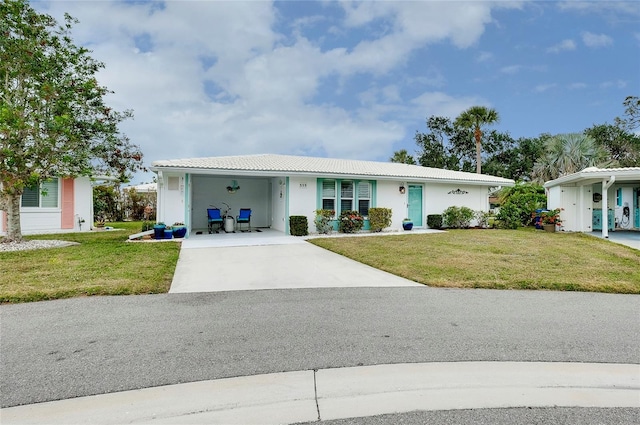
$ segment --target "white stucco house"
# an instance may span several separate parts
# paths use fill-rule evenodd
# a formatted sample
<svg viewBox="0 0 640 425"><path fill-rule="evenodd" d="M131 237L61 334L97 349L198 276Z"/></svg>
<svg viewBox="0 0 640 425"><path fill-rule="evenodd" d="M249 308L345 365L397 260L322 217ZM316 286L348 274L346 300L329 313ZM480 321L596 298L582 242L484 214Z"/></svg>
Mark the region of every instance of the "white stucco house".
<svg viewBox="0 0 640 425"><path fill-rule="evenodd" d="M77 178L55 178L43 183L40 188L26 189L22 195L20 212L22 233L26 235L31 234L54 233L89 231L93 220L92 210L93 206L91 179L87 177L79 177ZM8 219L6 211L0 211L0 236L7 235ZM47 193L42 195L43 189Z"/></svg>
<svg viewBox="0 0 640 425"><path fill-rule="evenodd" d="M190 233L207 229L207 208L214 206L223 209L230 206L230 216L236 216L240 208L251 208L251 226L272 228L289 234L289 217L293 215L307 215L310 233L316 232L314 221L316 209L334 209L338 216L342 210L358 210L366 217L369 207L392 208L392 228L401 229L404 217L411 218L416 228L426 228L426 215L442 213L449 206L465 206L474 210L489 211L488 194L495 187L514 186L513 180L493 176L393 163L268 154L254 155L163 160L153 162L150 169L157 174L158 188L157 220L165 223L184 222Z"/></svg>
<svg viewBox="0 0 640 425"><path fill-rule="evenodd" d="M566 231L586 232L601 231L603 237L607 237L609 231L624 230L633 230L640 231L640 167L603 169L591 167L576 173L564 176L554 180L546 182L544 186L547 192L547 209L561 208L562 229Z"/></svg>

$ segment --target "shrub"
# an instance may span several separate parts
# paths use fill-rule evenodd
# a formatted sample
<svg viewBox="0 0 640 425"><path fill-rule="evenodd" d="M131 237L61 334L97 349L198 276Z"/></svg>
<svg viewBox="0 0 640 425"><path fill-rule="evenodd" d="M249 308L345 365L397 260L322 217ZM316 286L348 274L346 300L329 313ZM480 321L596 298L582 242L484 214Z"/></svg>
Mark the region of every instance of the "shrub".
<svg viewBox="0 0 640 425"><path fill-rule="evenodd" d="M153 230L154 223L149 221L146 221L146 220L142 222L142 226L141 231L144 232L149 230Z"/></svg>
<svg viewBox="0 0 640 425"><path fill-rule="evenodd" d="M306 216L292 215L290 218L290 232L292 236L304 236L308 235L308 222Z"/></svg>
<svg viewBox="0 0 640 425"><path fill-rule="evenodd" d="M351 210L345 210L340 214L339 223L339 230L344 233L353 233L357 232L362 229L364 223L364 219L361 214L357 211Z"/></svg>
<svg viewBox="0 0 640 425"><path fill-rule="evenodd" d="M546 195L543 187L534 183L518 183L513 187L503 188L499 194L501 205L498 217L504 224L507 228L514 229L520 226L532 225L535 217L535 210L546 207ZM506 206L507 210L503 212Z"/></svg>
<svg viewBox="0 0 640 425"><path fill-rule="evenodd" d="M442 228L443 220L443 218L441 214L430 214L432 215L427 215L427 224L429 228L438 229Z"/></svg>
<svg viewBox="0 0 640 425"><path fill-rule="evenodd" d="M392 209L388 208L369 208L369 216L370 228L371 232L380 232L391 225Z"/></svg>
<svg viewBox="0 0 640 425"><path fill-rule="evenodd" d="M500 209L500 210L495 218L499 221L495 224L500 228L509 229L517 229L522 223L521 210L515 204L511 203L505 203Z"/></svg>
<svg viewBox="0 0 640 425"><path fill-rule="evenodd" d="M474 218L474 211L467 207L460 207L452 206L443 211L443 220L447 227L454 228L468 228L472 219Z"/></svg>
<svg viewBox="0 0 640 425"><path fill-rule="evenodd" d="M330 234L333 230L333 224L330 222L335 214L335 210L319 209L315 211L316 215L314 222L318 233L323 234Z"/></svg>
<svg viewBox="0 0 640 425"><path fill-rule="evenodd" d="M493 216L492 213L483 211L476 211L475 213L475 217L477 221L479 227L484 228L490 227L489 226L489 219Z"/></svg>

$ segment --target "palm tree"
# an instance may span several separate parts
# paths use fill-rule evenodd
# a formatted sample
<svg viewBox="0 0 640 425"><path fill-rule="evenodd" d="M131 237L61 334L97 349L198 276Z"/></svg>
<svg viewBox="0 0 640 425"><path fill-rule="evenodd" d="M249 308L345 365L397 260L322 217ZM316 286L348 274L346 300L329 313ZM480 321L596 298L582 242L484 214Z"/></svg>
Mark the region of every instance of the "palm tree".
<svg viewBox="0 0 640 425"><path fill-rule="evenodd" d="M481 145L483 133L482 130L482 126L497 123L499 120L499 116L496 110L492 108L487 108L483 106L473 106L461 113L455 120L455 125L464 128L473 129L476 146L476 165L477 173L481 174Z"/></svg>
<svg viewBox="0 0 640 425"><path fill-rule="evenodd" d="M534 180L540 183L558 178L559 177L577 172L589 167L597 167L604 168L617 166L617 161L611 158L609 152L600 145L596 143L595 139L582 133L573 133L569 134L563 134L552 137L545 142L545 152L541 158L535 164L532 172Z"/></svg>
<svg viewBox="0 0 640 425"><path fill-rule="evenodd" d="M401 149L401 150L394 152L393 158L392 156L389 161L396 163L401 163L414 165L417 163L416 162L413 156L409 155L407 150L405 149Z"/></svg>

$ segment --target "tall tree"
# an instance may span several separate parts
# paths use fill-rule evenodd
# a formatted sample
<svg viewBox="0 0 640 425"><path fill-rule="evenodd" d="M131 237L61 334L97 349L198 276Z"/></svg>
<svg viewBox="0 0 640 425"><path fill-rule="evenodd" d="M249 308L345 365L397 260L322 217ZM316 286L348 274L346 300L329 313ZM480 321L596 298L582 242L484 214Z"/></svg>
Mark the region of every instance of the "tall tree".
<svg viewBox="0 0 640 425"><path fill-rule="evenodd" d="M573 133L571 134L563 134L552 137L545 142L545 153L535 165L533 170L534 180L540 183L580 171L586 168L594 166L607 168L619 164L609 156L609 152L601 146L597 144L593 138L581 133Z"/></svg>
<svg viewBox="0 0 640 425"><path fill-rule="evenodd" d="M489 125L499 122L499 115L495 109L482 106L473 106L464 111L456 118L455 123L458 126L464 128L472 129L473 131L476 147L476 172L480 175L482 161L481 157L482 145L482 135L483 137L482 126Z"/></svg>
<svg viewBox="0 0 640 425"><path fill-rule="evenodd" d="M625 106L625 116L621 118L619 117L615 119L615 124L620 127L627 131L632 132L640 127L640 97L636 96L627 96L622 104Z"/></svg>
<svg viewBox="0 0 640 425"><path fill-rule="evenodd" d="M535 138L520 138L516 140L506 139L504 145L503 149L498 151L493 154L488 156L484 163L483 170L488 174L512 179L518 181L532 181L532 173L534 165L544 153L545 140L551 137L549 134L543 134ZM507 134L502 136L506 138Z"/></svg>
<svg viewBox="0 0 640 425"><path fill-rule="evenodd" d="M20 220L20 199L25 188L39 188L41 183L54 177L73 177L95 173L111 174L125 180L133 171L142 168L142 154L118 129L118 123L132 116L131 111L117 112L106 105L104 98L110 92L98 83L95 75L105 65L92 59L87 49L74 45L70 34L72 26L77 21L65 14L65 23L60 27L52 16L37 13L26 0L1 0L0 5L0 208L8 212L8 231L4 241L18 241L22 239Z"/></svg>
<svg viewBox="0 0 640 425"><path fill-rule="evenodd" d="M585 134L591 137L601 146L608 151L612 159L616 160L621 167L640 167L640 136L627 131L625 126L606 124L592 126L584 131Z"/></svg>
<svg viewBox="0 0 640 425"><path fill-rule="evenodd" d="M401 150L394 152L394 154L390 159L391 162L397 163L401 163L413 165L417 164L413 156L409 154L407 150L405 149L401 149Z"/></svg>

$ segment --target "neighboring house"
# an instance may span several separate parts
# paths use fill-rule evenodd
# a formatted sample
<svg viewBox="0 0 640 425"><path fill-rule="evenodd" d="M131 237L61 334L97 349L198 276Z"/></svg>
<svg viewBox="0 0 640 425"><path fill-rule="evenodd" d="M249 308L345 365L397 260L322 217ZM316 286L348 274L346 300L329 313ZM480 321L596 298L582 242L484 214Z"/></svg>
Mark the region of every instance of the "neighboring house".
<svg viewBox="0 0 640 425"><path fill-rule="evenodd" d="M370 207L392 208L392 228L401 229L404 217L412 218L415 228L425 228L427 214L441 214L448 206L465 206L474 210L489 211L488 193L496 187L515 185L513 180L486 175L437 169L397 163L264 154L255 155L200 158L155 161L150 168L158 175L158 203L157 220L170 224L177 221L185 222L190 232L207 229L207 209L216 206L224 210L229 206L231 216L236 216L240 208L252 208L251 227L270 227L289 234L289 217L293 215L306 215L311 233L315 232L314 220L316 209L334 209L338 216L342 210L358 210L366 217Z"/></svg>
<svg viewBox="0 0 640 425"><path fill-rule="evenodd" d="M40 188L25 189L21 201L21 229L23 234L32 234L89 231L91 228L93 203L91 181L89 177L73 178L55 178L42 183ZM7 235L8 218L6 211L0 211L0 235Z"/></svg>
<svg viewBox="0 0 640 425"><path fill-rule="evenodd" d="M592 167L576 173L561 177L543 184L547 191L547 208L552 209L561 208L562 229L566 231L588 232L600 230L605 238L609 231L622 230L640 230L640 167L603 169Z"/></svg>

